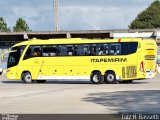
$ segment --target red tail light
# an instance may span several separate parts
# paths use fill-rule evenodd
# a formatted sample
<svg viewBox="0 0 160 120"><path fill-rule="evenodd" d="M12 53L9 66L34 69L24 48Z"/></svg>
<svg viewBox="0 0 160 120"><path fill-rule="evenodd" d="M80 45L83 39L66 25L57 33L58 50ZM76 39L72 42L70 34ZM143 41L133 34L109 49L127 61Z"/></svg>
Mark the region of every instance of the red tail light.
<svg viewBox="0 0 160 120"><path fill-rule="evenodd" d="M140 65L140 71L144 72L144 62L142 61Z"/></svg>

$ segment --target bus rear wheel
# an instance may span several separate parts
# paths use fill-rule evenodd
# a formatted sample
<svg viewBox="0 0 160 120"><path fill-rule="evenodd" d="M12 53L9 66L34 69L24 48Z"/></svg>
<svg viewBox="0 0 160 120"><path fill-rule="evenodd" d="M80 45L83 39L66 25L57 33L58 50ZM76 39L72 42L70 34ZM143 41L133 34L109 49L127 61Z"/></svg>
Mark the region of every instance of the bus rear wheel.
<svg viewBox="0 0 160 120"><path fill-rule="evenodd" d="M45 83L47 81L45 80L36 80L37 83Z"/></svg>
<svg viewBox="0 0 160 120"><path fill-rule="evenodd" d="M104 76L104 81L109 84L116 84L117 82L115 73L112 71L107 72Z"/></svg>
<svg viewBox="0 0 160 120"><path fill-rule="evenodd" d="M90 81L95 84L102 84L104 81L102 76L100 72L93 72L90 77Z"/></svg>
<svg viewBox="0 0 160 120"><path fill-rule="evenodd" d="M32 77L30 73L31 72L24 72L26 73L22 73L22 81L25 83L32 83L33 81L32 82Z"/></svg>

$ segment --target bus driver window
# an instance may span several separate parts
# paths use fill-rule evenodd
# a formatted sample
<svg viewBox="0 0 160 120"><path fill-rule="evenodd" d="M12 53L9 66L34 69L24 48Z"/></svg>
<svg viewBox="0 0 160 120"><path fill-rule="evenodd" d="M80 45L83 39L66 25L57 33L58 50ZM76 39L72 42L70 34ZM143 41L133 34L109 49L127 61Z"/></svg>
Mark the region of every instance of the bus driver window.
<svg viewBox="0 0 160 120"><path fill-rule="evenodd" d="M41 55L41 51L40 47L35 47L34 49L33 56L36 57L40 57Z"/></svg>

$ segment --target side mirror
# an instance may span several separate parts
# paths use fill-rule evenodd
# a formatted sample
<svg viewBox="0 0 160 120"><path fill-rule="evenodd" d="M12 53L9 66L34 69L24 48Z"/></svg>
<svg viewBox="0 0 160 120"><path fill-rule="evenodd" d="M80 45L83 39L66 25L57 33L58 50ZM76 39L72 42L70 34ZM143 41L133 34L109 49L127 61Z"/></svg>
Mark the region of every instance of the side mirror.
<svg viewBox="0 0 160 120"><path fill-rule="evenodd" d="M2 59L3 60L5 55L11 53L12 52L16 52L18 50L14 50L12 51L8 51L2 54L1 60Z"/></svg>

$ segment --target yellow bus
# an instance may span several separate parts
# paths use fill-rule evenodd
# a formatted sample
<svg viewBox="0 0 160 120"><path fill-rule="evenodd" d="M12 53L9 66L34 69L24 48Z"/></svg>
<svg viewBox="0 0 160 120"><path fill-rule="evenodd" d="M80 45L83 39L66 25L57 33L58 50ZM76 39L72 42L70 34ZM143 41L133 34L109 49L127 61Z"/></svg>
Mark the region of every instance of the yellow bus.
<svg viewBox="0 0 160 120"><path fill-rule="evenodd" d="M98 84L105 82L106 83L116 83L119 81L132 82L132 80L142 79L147 78L151 78L155 77L156 73L156 66L157 46L155 40L145 40L137 38L108 39L88 39L73 38L69 39L52 39L44 40L34 39L19 43L13 46L13 47L9 54L7 68L7 78L13 80L22 80L26 83L31 83L36 80L39 83L43 83L50 79L86 79L90 79L91 82Z"/></svg>

